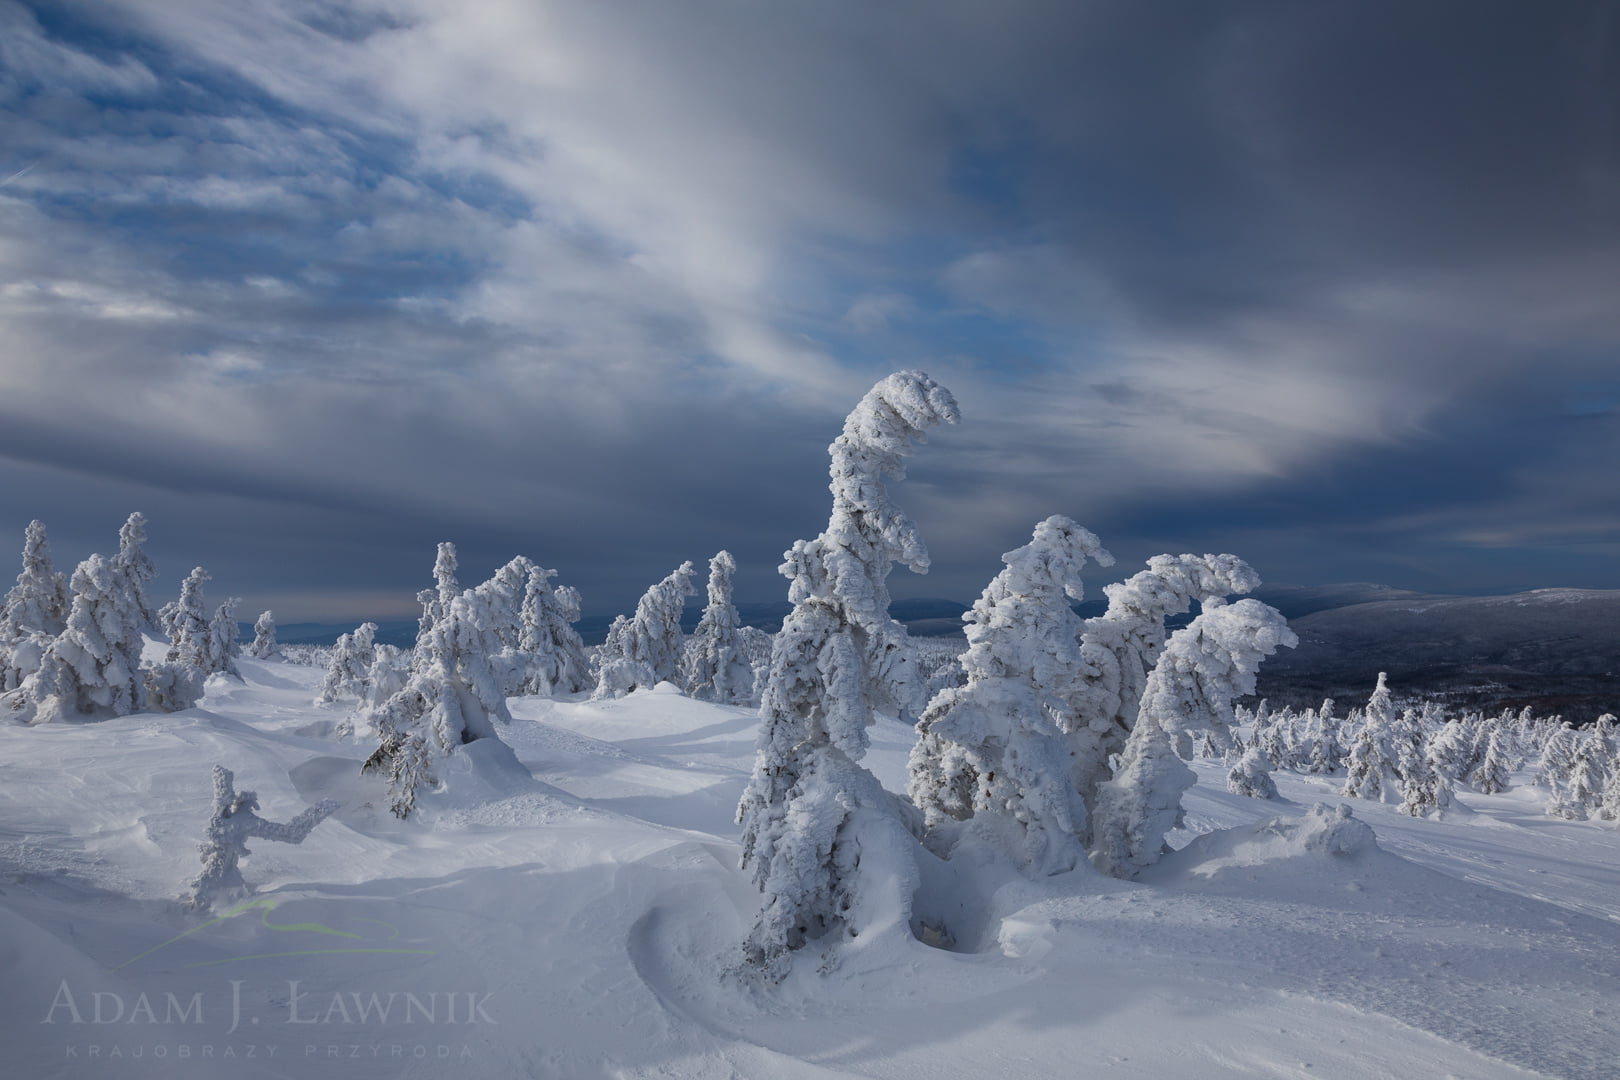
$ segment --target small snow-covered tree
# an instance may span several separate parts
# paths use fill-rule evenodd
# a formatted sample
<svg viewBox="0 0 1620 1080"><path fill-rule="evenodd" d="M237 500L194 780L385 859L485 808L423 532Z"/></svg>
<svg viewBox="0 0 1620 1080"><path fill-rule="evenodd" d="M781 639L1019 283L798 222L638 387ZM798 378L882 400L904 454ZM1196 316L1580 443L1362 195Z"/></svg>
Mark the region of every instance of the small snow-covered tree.
<svg viewBox="0 0 1620 1080"><path fill-rule="evenodd" d="M751 700L754 684L754 672L740 634L740 620L732 599L732 580L737 564L730 552L720 551L711 560L707 591L708 602L698 625L685 647L681 663L681 677L684 690L693 698L728 704L746 704Z"/></svg>
<svg viewBox="0 0 1620 1080"><path fill-rule="evenodd" d="M153 627L156 622L156 616L150 605L147 588L156 577L156 567L144 550L147 535L144 514L133 512L119 531L120 545L119 554L112 559L114 571L123 587L128 592L131 602L139 613L144 627Z"/></svg>
<svg viewBox="0 0 1620 1080"><path fill-rule="evenodd" d="M1375 690L1362 716L1361 726L1351 741L1346 760L1346 781L1342 795L1393 803L1401 799L1399 773L1400 756L1393 727L1394 711L1384 672L1380 672Z"/></svg>
<svg viewBox="0 0 1620 1080"><path fill-rule="evenodd" d="M249 647L249 653L253 658L263 660L279 659L281 655L277 642L276 627L272 610L266 610L259 615L254 626L254 638Z"/></svg>
<svg viewBox="0 0 1620 1080"><path fill-rule="evenodd" d="M1084 862L1085 808L1072 784L1066 732L1076 723L1069 702L1083 669L1079 638L1080 621L1068 603L1083 598L1081 571L1089 559L1108 566L1113 561L1096 536L1064 516L1053 516L1036 525L1032 542L1001 556L1006 565L965 615L968 648L961 658L966 685L942 690L930 701L917 725L919 739L911 754L909 792L931 828L980 814L998 815L1015 825L1023 840L1017 857L1025 870L1036 877L1065 872Z"/></svg>
<svg viewBox="0 0 1620 1080"><path fill-rule="evenodd" d="M1508 789L1512 770L1509 751L1505 747L1505 735L1493 724L1487 739L1486 749L1482 760L1468 778L1474 789L1483 794L1496 794Z"/></svg>
<svg viewBox="0 0 1620 1080"><path fill-rule="evenodd" d="M794 606L776 639L761 707L762 720L753 774L737 811L743 828L741 861L764 896L763 907L743 946L744 967L774 980L787 972L793 951L830 934L837 940L867 930L872 919L897 918L905 926L915 866L889 865L877 852L906 850L895 837L906 834L894 800L859 762L866 752L874 709L914 695L910 689L893 690L888 681L913 678L904 630L889 614L888 574L895 561L922 573L930 562L914 523L891 501L886 481L904 478L904 461L928 427L958 420L958 407L949 392L921 371L888 375L862 399L829 449L833 507L826 530L812 541L796 541L779 570L790 579L789 598ZM877 882L888 881L895 893L879 899Z"/></svg>
<svg viewBox="0 0 1620 1080"><path fill-rule="evenodd" d="M1275 799L1278 795L1267 757L1258 747L1251 746L1245 751L1227 775L1227 788L1232 793L1254 798Z"/></svg>
<svg viewBox="0 0 1620 1080"><path fill-rule="evenodd" d="M414 650L411 672L402 687L369 714L380 741L361 771L380 770L388 776L391 811L403 819L414 810L418 786L437 783L432 770L436 758L451 754L460 746L483 738L499 739L495 724L512 722L502 687L489 659L498 641L490 613L475 590L468 590L441 608Z"/></svg>
<svg viewBox="0 0 1620 1080"><path fill-rule="evenodd" d="M597 648L591 659L596 678L591 700L595 701L622 697L638 689L649 689L659 681L651 666L644 661L631 659L626 655L631 629L631 618L619 614L610 625L603 644Z"/></svg>
<svg viewBox="0 0 1620 1080"><path fill-rule="evenodd" d="M239 675L235 661L240 654L240 628L236 619L236 609L240 602L240 598L229 598L217 607L210 622L203 667L210 673L220 672L232 675Z"/></svg>
<svg viewBox="0 0 1620 1080"><path fill-rule="evenodd" d="M199 846L203 864L202 873L191 883L186 905L195 910L207 910L216 899L249 891L239 869L239 859L251 853L245 843L250 838L261 838L291 844L301 843L314 827L336 810L337 803L324 800L286 823L275 823L259 817L255 812L259 806L256 794L251 791L235 792L233 771L217 765L213 769L214 800L204 843Z"/></svg>
<svg viewBox="0 0 1620 1080"><path fill-rule="evenodd" d="M1181 822L1181 795L1196 779L1173 750L1177 739L1209 730L1224 738L1234 718L1233 701L1254 691L1259 663L1281 647L1294 647L1298 640L1279 611L1249 598L1228 605L1213 598L1204 602L1202 614L1168 639L1143 691L1138 718L1123 752L1118 773L1099 791L1093 860L1112 876L1130 877L1159 858L1166 834Z"/></svg>
<svg viewBox="0 0 1620 1080"><path fill-rule="evenodd" d="M1462 721L1454 719L1444 725L1428 743L1425 755L1428 766L1437 773L1455 781L1467 776L1473 764L1470 759L1474 742L1473 734Z"/></svg>
<svg viewBox="0 0 1620 1080"><path fill-rule="evenodd" d="M375 634L378 628L374 623L366 622L350 633L341 634L333 647L317 704L330 704L343 697L366 698L370 687L370 678L375 658Z"/></svg>
<svg viewBox="0 0 1620 1080"><path fill-rule="evenodd" d="M1572 729L1567 723L1548 732L1543 742L1535 779L1536 785L1556 792L1566 783L1574 760L1574 739Z"/></svg>
<svg viewBox="0 0 1620 1080"><path fill-rule="evenodd" d="M94 554L79 565L72 577L72 601L64 629L44 650L37 670L26 679L14 702L35 723L75 719L106 719L141 711L147 704L140 664L143 641L138 613L128 605L126 594L120 589L108 559Z"/></svg>

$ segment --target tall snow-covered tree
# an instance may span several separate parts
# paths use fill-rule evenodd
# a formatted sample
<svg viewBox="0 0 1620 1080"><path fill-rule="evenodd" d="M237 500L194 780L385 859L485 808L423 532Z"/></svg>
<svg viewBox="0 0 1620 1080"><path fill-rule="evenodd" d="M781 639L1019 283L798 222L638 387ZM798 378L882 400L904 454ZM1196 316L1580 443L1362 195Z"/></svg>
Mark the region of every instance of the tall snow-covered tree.
<svg viewBox="0 0 1620 1080"><path fill-rule="evenodd" d="M249 647L249 654L256 659L265 660L276 659L282 656L277 642L276 629L273 612L268 609L259 615L254 626L254 638Z"/></svg>
<svg viewBox="0 0 1620 1080"><path fill-rule="evenodd" d="M0 690L14 690L36 669L45 645L64 629L71 599L64 575L53 569L45 525L36 519L26 527L21 570L0 611Z"/></svg>
<svg viewBox="0 0 1620 1080"><path fill-rule="evenodd" d="M286 823L269 822L255 813L259 806L256 794L251 791L236 792L232 770L216 765L213 770L214 800L204 843L199 846L204 869L190 886L186 904L195 910L207 910L215 900L248 891L239 869L240 858L251 853L245 844L249 838L260 838L291 844L301 843L314 828L337 808L337 803L324 800Z"/></svg>
<svg viewBox="0 0 1620 1080"><path fill-rule="evenodd" d="M980 814L999 815L1015 826L1022 839L1017 856L1026 871L1038 877L1068 871L1084 861L1085 807L1072 783L1067 733L1076 720L1069 703L1084 669L1079 640L1080 621L1068 602L1084 598L1081 570L1089 559L1108 566L1113 560L1094 534L1060 515L1039 522L1029 544L1001 556L1005 566L965 616L968 647L961 660L966 685L941 690L929 703L917 725L919 739L910 756L909 792L931 829Z"/></svg>
<svg viewBox="0 0 1620 1080"><path fill-rule="evenodd" d="M795 542L780 570L790 580L789 599L794 606L776 639L761 708L762 721L753 775L739 805L743 863L764 895L763 907L743 946L743 964L770 979L785 974L793 951L816 939L840 939L869 929L863 920L909 917L907 880L916 878L916 866L876 865L881 850L897 851L896 832L906 834L894 800L859 762L867 750L874 709L911 693L889 689L888 680L912 677L904 629L889 615L886 579L895 561L922 573L930 562L914 523L891 501L886 481L904 478L904 460L930 426L958 421L958 408L950 392L923 373L910 370L883 378L858 404L829 450L833 507L826 530L813 540ZM884 877L900 884L889 905L872 892Z"/></svg>
<svg viewBox="0 0 1620 1080"><path fill-rule="evenodd" d="M733 601L732 579L736 569L735 559L728 551L720 551L711 560L707 590L708 602L698 625L685 647L681 663L681 678L684 691L693 698L728 704L747 704L753 692L754 673L740 634L740 620Z"/></svg>
<svg viewBox="0 0 1620 1080"><path fill-rule="evenodd" d="M685 598L696 595L692 580L696 569L689 560L645 592L638 602L634 616L621 622L616 620L598 654L598 683L595 697L615 697L636 688L658 682L676 680L681 659L683 639L680 623Z"/></svg>
<svg viewBox="0 0 1620 1080"><path fill-rule="evenodd" d="M1250 598L1227 604L1213 598L1204 602L1202 614L1168 639L1143 689L1138 716L1124 750L1118 772L1099 791L1093 857L1099 868L1116 877L1130 877L1159 858L1166 834L1181 821L1181 795L1196 779L1173 749L1181 737L1209 730L1224 738L1234 718L1233 702L1253 692L1260 661L1280 647L1294 647L1298 640L1279 611Z"/></svg>
<svg viewBox="0 0 1620 1080"><path fill-rule="evenodd" d="M148 587L156 576L156 567L144 550L147 535L144 515L138 511L130 514L119 533L120 543L119 553L112 560L114 570L123 586L129 593L133 604L140 614L144 626L156 626L156 617L148 598Z"/></svg>
<svg viewBox="0 0 1620 1080"><path fill-rule="evenodd" d="M79 565L71 578L72 600L64 630L45 648L39 665L14 696L14 703L33 723L81 719L106 719L140 711L146 707L146 694L140 664L143 641L139 613L130 606L108 559L94 554Z"/></svg>
<svg viewBox="0 0 1620 1080"><path fill-rule="evenodd" d="M438 546L434 568L435 588L420 591L416 597L424 609L419 619L418 643L424 640L434 625L447 611L450 604L461 591L456 576L458 565L457 551L453 543L441 542Z"/></svg>
<svg viewBox="0 0 1620 1080"><path fill-rule="evenodd" d="M416 646L411 671L403 687L374 710L370 717L379 735L379 744L362 769L385 771L389 781L391 811L403 819L415 808L417 788L424 783L435 784L433 762L480 738L500 739L495 725L511 723L505 695L489 658L498 646L493 617L476 590L467 590L442 607Z"/></svg>

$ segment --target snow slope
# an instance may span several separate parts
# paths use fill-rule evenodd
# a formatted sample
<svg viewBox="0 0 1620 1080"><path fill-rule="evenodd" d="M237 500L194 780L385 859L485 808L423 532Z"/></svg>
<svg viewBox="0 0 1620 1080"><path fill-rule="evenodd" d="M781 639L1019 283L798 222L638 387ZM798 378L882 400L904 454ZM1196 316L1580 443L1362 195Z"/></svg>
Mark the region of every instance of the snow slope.
<svg viewBox="0 0 1620 1080"><path fill-rule="evenodd" d="M1323 779L1277 773L1284 799L1266 803L1225 794L1218 767L1201 764L1180 846L1142 885L1112 881L1085 870L1031 884L998 865L927 867L932 910L955 941L947 950L897 936L856 943L826 975L808 954L785 983L766 992L724 975L757 897L737 869L733 811L751 765L755 719L745 710L693 702L662 688L603 703L513 698L514 725L502 732L521 768L473 743L444 770L445 790L423 800L421 819L398 823L383 810L380 782L358 775L369 744L332 737L343 709L313 706L318 670L242 660L243 682L216 676L200 709L85 725L0 728L0 1073L31 1077L939 1077L1614 1077L1620 1047L1620 836L1605 824L1551 821L1524 795L1461 796L1468 809L1445 821L1412 821L1379 804L1352 803L1378 837L1337 855L1321 849L1314 801L1339 802ZM215 762L235 770L238 788L258 791L262 816L283 821L322 797L344 804L299 847L259 841L242 864L255 903L211 923L182 911L177 899L194 873ZM902 787L910 729L882 721L866 761L891 789Z"/></svg>

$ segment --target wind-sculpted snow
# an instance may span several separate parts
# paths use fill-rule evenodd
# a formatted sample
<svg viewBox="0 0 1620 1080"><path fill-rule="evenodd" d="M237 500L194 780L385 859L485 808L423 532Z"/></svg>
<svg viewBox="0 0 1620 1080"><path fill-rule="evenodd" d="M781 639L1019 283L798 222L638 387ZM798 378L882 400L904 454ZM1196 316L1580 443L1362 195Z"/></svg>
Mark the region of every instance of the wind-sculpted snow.
<svg viewBox="0 0 1620 1080"><path fill-rule="evenodd" d="M39 728L0 723L0 982L7 1074L67 1080L303 1076L318 1080L462 1076L478 1080L612 1076L728 1080L735 1077L1136 1076L1175 1080L1257 1076L1524 1080L1525 1069L1566 1080L1609 1080L1620 1039L1620 855L1611 823L1549 819L1522 769L1505 795L1458 791L1473 816L1417 819L1368 801L1340 820L1335 777L1278 770L1278 801L1227 794L1224 763L1199 760L1174 852L1133 884L1083 872L1029 881L1013 870L920 915L951 934L952 949L932 948L904 933L866 934L838 951L836 967L802 962L769 990L721 978L758 908L729 813L751 775L755 719L746 711L654 689L611 700L512 698L508 762L472 761L492 740L470 743L444 764L447 786L406 823L388 813L384 781L357 772L368 747L304 731L332 720L314 701L323 669L242 657L242 681L212 679L201 708ZM240 864L259 904L213 923L183 914L175 896L195 874L215 762L252 782L266 817L283 821L325 798L344 804L297 846L257 843ZM880 717L860 764L892 791L905 784L911 727ZM863 858L888 862L870 897L908 881L878 829ZM185 1004L203 993L202 1022L166 1022L166 994ZM105 1010L124 1008L120 1023L93 1025L96 992ZM127 1022L143 992L158 1022ZM925 855L919 868L937 884L948 865ZM232 980L240 981L241 1025L232 1031ZM494 1023L467 1023L468 993ZM59 997L65 979L83 1025ZM407 992L422 1006L404 1023Z"/></svg>

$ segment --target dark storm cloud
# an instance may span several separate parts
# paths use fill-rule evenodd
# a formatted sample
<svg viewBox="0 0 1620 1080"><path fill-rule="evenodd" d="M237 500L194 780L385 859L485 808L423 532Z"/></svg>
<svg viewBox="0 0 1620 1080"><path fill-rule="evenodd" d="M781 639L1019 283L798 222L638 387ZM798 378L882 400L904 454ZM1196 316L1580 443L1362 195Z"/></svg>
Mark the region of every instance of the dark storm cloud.
<svg viewBox="0 0 1620 1080"><path fill-rule="evenodd" d="M825 522L825 447L858 394L889 369L920 365L957 391L965 420L919 451L901 498L935 551L934 575L895 582L897 594L972 596L1036 520L1061 511L1091 526L1128 563L1157 550L1238 549L1272 578L1379 577L1429 587L1612 582L1620 510L1601 463L1612 462L1620 322L1620 28L1611 5L1057 3L480 5L478 17L437 1L177 3L0 7L0 464L10 482L0 526L46 517L64 559L98 546L128 508L148 511L159 558L215 565L217 589L330 617L407 610L440 538L458 541L469 581L520 551L560 568L596 611L617 610L679 561L732 548L745 594L775 596L778 553Z"/></svg>

